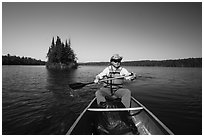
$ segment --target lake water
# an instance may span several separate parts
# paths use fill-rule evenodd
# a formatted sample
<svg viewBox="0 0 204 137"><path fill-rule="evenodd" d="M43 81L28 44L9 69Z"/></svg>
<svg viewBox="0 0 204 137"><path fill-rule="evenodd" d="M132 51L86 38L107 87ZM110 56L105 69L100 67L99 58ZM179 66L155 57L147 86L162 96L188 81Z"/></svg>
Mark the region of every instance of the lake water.
<svg viewBox="0 0 204 137"><path fill-rule="evenodd" d="M2 66L2 135L21 135L25 134L30 135L58 135L65 134L77 117L94 97L94 92L102 85L98 84L90 85L74 91L70 89L68 85L75 82L89 82L93 81L96 74L103 70L105 66L79 66L78 69L70 71L48 71L45 66ZM142 77L132 82L126 83L126 86L132 91L132 95L144 105L164 123L174 134L181 135L202 135L202 68L181 68L159 67L124 67L131 72L135 72L140 75L142 75Z"/></svg>

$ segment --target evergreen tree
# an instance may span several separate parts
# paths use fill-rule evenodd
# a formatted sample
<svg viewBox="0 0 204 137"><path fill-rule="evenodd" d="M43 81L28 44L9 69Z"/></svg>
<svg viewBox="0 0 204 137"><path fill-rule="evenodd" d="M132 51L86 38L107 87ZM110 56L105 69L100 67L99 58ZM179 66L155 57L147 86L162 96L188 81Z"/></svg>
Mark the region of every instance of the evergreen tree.
<svg viewBox="0 0 204 137"><path fill-rule="evenodd" d="M69 44L66 39L65 45L64 43L63 43L59 37L58 35L57 37L56 44L54 41L54 37L53 37L51 45L51 48L50 46L47 54L48 60L48 64L52 64L56 63L68 65L74 63L76 66L76 61L77 59L75 54L74 53L74 52L70 46L71 46L70 38L69 40Z"/></svg>

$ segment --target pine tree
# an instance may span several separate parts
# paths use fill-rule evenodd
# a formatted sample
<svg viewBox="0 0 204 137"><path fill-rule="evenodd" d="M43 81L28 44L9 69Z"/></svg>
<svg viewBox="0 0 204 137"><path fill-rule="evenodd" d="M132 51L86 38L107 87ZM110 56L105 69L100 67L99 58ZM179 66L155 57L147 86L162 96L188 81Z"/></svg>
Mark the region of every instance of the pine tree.
<svg viewBox="0 0 204 137"><path fill-rule="evenodd" d="M54 37L53 37L51 45L51 48L50 46L47 54L48 62L48 64L57 64L55 63L63 64L67 65L75 63L74 64L76 65L76 61L77 59L75 54L74 53L74 52L70 46L71 46L71 42L69 38L69 43L67 43L67 39L64 45L64 43L63 43L59 37L58 35L57 38L56 43L54 43Z"/></svg>

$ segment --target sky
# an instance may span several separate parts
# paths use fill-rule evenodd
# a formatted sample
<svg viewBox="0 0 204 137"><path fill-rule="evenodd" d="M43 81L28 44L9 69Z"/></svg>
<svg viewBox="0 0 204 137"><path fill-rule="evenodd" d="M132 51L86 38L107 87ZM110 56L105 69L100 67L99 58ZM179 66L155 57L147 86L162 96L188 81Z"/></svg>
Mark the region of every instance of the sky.
<svg viewBox="0 0 204 137"><path fill-rule="evenodd" d="M147 2L143 3L139 2L106 2L108 3L100 2L83 2L72 3L74 2L35 2L28 2L24 3L20 2L2 2L2 54L5 55L9 54L12 55L30 57L42 60L47 61L46 55L51 44L53 36L56 41L56 37L59 36L63 42L70 39L71 41L71 47L74 51L79 61L77 62L108 61L112 55L117 53L123 56L123 61L152 60L180 59L189 58L202 57L202 3L200 2L189 3L157 2Z"/></svg>

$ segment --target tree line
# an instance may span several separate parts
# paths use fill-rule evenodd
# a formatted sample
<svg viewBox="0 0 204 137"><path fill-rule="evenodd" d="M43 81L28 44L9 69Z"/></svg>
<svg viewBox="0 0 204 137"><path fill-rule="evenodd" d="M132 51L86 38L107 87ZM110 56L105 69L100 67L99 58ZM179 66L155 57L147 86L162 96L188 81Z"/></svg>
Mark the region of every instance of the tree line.
<svg viewBox="0 0 204 137"><path fill-rule="evenodd" d="M72 68L77 66L77 59L76 55L71 47L71 45L70 38L68 43L66 39L66 41L64 44L59 37L58 35L57 38L56 43L53 36L51 46L49 48L47 55L48 60L46 64L47 68Z"/></svg>
<svg viewBox="0 0 204 137"><path fill-rule="evenodd" d="M46 62L45 61L37 60L33 58L29 57L24 57L14 56L16 55L12 56L9 54L5 55L3 55L2 58L2 65L45 65Z"/></svg>
<svg viewBox="0 0 204 137"><path fill-rule="evenodd" d="M150 60L134 61L128 61L122 62L122 65L125 66L152 66L169 67L202 67L202 58L186 58L188 59L183 59L167 60L160 60L162 61L154 60ZM79 63L79 65L107 65L110 63L108 62L90 62L86 63Z"/></svg>

